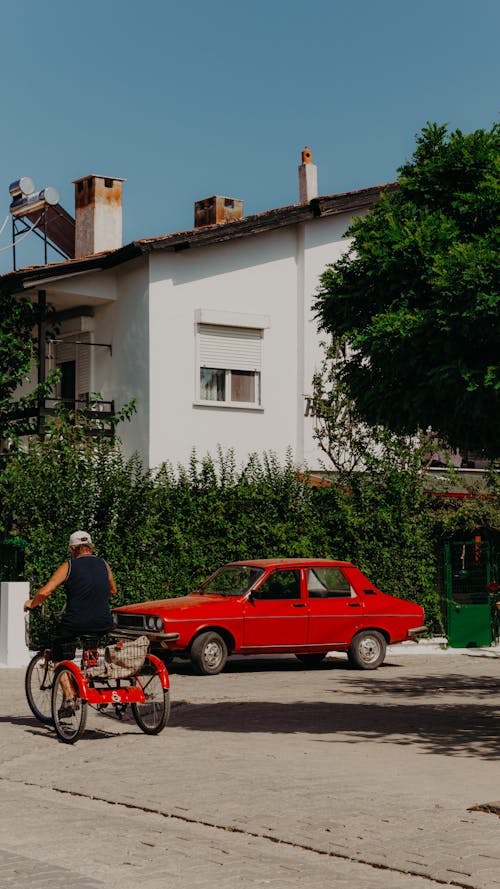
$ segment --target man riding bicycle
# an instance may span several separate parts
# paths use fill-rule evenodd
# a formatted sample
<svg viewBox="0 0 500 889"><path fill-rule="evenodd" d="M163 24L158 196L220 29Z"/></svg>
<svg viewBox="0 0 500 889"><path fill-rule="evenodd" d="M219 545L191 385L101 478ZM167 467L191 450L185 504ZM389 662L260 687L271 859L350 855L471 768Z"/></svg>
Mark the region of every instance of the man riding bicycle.
<svg viewBox="0 0 500 889"><path fill-rule="evenodd" d="M81 635L91 635L98 636L106 634L112 628L112 621L108 598L116 593L116 586L110 566L102 559L93 554L94 545L89 533L84 531L76 531L69 537L69 544L71 559L63 563L54 573L47 583L30 599L24 603L24 611L30 610L40 605L58 588L64 584L66 596L66 608L57 626L53 642L53 659L54 663L75 657L77 640ZM64 707L71 711L73 692L68 683L63 689L65 697Z"/></svg>

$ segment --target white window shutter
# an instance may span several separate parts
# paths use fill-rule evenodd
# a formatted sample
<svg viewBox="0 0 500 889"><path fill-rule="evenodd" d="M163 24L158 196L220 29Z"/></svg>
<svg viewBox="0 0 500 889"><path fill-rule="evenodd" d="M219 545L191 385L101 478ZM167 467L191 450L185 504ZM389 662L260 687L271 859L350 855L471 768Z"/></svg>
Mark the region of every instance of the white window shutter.
<svg viewBox="0 0 500 889"><path fill-rule="evenodd" d="M55 361L56 365L69 361L76 361L76 350L77 348L74 342L69 338L61 342L57 342L55 345Z"/></svg>
<svg viewBox="0 0 500 889"><path fill-rule="evenodd" d="M85 396L89 394L90 390L90 358L91 348L86 345L82 346L76 346L77 352L76 379L77 397ZM80 334L79 338L80 342L90 342L89 334Z"/></svg>
<svg viewBox="0 0 500 889"><path fill-rule="evenodd" d="M231 370L243 370L260 372L262 360L262 332L256 329L203 325L199 325L199 349L200 367Z"/></svg>
<svg viewBox="0 0 500 889"><path fill-rule="evenodd" d="M81 343L85 343L90 342L90 337L88 333L81 333L67 337L62 341L55 343L55 364L57 365L69 361L76 361L76 392L75 394L77 398L90 392L90 370L91 348L86 345L79 345L74 341L78 340Z"/></svg>

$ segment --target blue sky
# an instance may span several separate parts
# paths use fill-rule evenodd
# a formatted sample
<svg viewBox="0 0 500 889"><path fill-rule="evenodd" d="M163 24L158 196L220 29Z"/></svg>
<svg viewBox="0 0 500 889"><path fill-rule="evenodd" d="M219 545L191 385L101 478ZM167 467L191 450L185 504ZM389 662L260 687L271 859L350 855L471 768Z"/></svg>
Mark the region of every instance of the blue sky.
<svg viewBox="0 0 500 889"><path fill-rule="evenodd" d="M415 135L429 119L467 132L498 121L500 72L500 5L497 0L343 0L244 0L195 0L181 5L177 0L86 0L77 4L59 0L20 0L2 4L3 134L1 150L0 225L9 210L8 183L21 176L32 176L38 188L55 185L68 212L74 213L73 180L92 172L124 178L124 242L192 227L194 201L217 193L245 200L245 214L298 202L297 168L304 145L312 148L322 195L393 180L399 165L412 155ZM42 262L39 244L30 238L22 261ZM0 272L11 269L11 251L0 251ZM9 225L0 236L0 248L11 242Z"/></svg>

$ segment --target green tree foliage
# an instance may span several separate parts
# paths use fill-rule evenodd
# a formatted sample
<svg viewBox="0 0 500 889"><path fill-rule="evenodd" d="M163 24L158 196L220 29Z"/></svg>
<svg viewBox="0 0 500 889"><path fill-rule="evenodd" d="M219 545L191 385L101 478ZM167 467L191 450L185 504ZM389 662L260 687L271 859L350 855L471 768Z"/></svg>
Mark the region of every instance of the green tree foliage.
<svg viewBox="0 0 500 889"><path fill-rule="evenodd" d="M0 440L17 436L17 425L14 415L19 411L26 410L38 404L39 399L49 396L58 377L57 372L50 375L44 384L33 385L31 393L13 400L14 394L19 387L30 380L36 358L34 348L37 344L34 332L38 319L38 307L26 298L17 298L7 292L0 290ZM51 313L46 313L45 320L49 320Z"/></svg>
<svg viewBox="0 0 500 889"><path fill-rule="evenodd" d="M361 419L343 378L343 370L349 359L349 349L336 340L326 349L324 362L313 380L312 404L314 416L314 436L326 459L325 470L334 472L333 481L337 502L343 516L342 529L343 538L337 541L337 552L342 553L347 545L349 557L370 576L371 566L376 566L387 590L404 590L404 597L418 600L426 607L427 619L435 626L440 626L441 608L435 588L436 553L432 543L433 517L428 508L425 475L430 443L427 437L395 435L383 427L370 427ZM321 520L328 527L332 495L328 490ZM318 504L321 509L321 493Z"/></svg>
<svg viewBox="0 0 500 889"><path fill-rule="evenodd" d="M352 351L341 375L361 417L371 426L384 425L397 433L409 434L430 428L453 448L483 452L495 457L500 452L500 307L498 250L500 198L499 179L500 157L500 126L466 135L458 131L448 135L446 127L428 124L419 135L413 160L400 168L397 188L386 190L368 216L355 220L347 233L353 240L348 253L323 273L316 307L322 328L351 345Z"/></svg>

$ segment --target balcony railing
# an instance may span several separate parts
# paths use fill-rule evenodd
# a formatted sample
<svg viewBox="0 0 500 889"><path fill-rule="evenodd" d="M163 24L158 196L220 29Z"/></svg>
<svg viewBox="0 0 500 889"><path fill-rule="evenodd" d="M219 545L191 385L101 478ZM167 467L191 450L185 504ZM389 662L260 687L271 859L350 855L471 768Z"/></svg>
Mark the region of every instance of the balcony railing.
<svg viewBox="0 0 500 889"><path fill-rule="evenodd" d="M14 421L17 434L21 436L27 436L35 434L43 436L49 431L50 421L62 416L66 417L73 425L85 425L85 433L91 436L103 436L113 438L115 433L116 419L114 401L104 401L100 399L83 400L67 399L53 397L44 399L40 403L18 411L11 415Z"/></svg>

